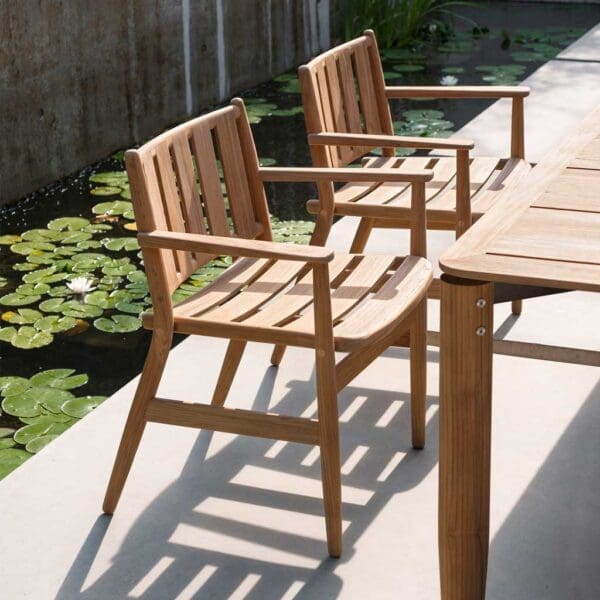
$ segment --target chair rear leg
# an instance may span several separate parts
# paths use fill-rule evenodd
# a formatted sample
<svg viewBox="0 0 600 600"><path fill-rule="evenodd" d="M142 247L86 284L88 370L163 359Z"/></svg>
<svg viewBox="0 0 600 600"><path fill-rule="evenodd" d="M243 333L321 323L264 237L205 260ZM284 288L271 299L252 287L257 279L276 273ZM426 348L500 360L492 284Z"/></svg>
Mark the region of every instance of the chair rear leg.
<svg viewBox="0 0 600 600"><path fill-rule="evenodd" d="M338 558L342 552L341 501L341 482L338 414L335 363L334 353L316 349L316 368L318 415L320 435L320 449L321 469L328 548L330 556Z"/></svg>
<svg viewBox="0 0 600 600"><path fill-rule="evenodd" d="M361 218L360 222L358 227L350 249L350 253L362 253L366 245L373 227L373 219L369 218Z"/></svg>
<svg viewBox="0 0 600 600"><path fill-rule="evenodd" d="M275 345L271 357L271 365L277 366L280 364L286 350L286 345Z"/></svg>
<svg viewBox="0 0 600 600"><path fill-rule="evenodd" d="M112 514L115 510L141 439L147 421L145 415L148 403L156 394L169 353L172 339L172 335L161 333L154 331L150 347L121 439L104 500L103 507L103 513Z"/></svg>
<svg viewBox="0 0 600 600"><path fill-rule="evenodd" d="M426 338L427 334L427 302L425 298L415 309L413 323L410 329L410 361L411 383L411 408L412 442L413 448L422 449L425 444L425 416L426 394L427 352Z"/></svg>
<svg viewBox="0 0 600 600"><path fill-rule="evenodd" d="M229 343L224 360L213 395L211 402L212 405L219 406L223 405L229 392L235 375L247 343L246 341L232 340Z"/></svg>
<svg viewBox="0 0 600 600"><path fill-rule="evenodd" d="M513 300L511 303L512 314L517 315L517 316L521 314L523 301L522 299L516 299L518 300Z"/></svg>

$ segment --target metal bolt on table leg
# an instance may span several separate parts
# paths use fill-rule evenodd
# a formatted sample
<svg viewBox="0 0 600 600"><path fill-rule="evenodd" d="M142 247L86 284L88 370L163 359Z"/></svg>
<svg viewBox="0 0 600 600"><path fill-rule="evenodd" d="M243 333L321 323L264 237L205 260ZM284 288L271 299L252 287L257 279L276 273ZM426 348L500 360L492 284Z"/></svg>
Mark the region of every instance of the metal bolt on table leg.
<svg viewBox="0 0 600 600"><path fill-rule="evenodd" d="M486 328L482 326L481 326L476 329L476 335L481 337L485 335L486 331Z"/></svg>

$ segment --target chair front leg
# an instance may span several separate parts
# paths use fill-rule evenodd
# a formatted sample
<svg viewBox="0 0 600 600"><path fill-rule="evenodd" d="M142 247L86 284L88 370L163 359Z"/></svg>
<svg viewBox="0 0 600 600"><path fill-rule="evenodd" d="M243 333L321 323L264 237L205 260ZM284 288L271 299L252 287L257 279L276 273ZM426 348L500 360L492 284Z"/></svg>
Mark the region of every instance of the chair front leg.
<svg viewBox="0 0 600 600"><path fill-rule="evenodd" d="M315 331L316 378L319 432L321 466L328 548L330 556L339 557L342 551L340 454L335 357L328 269L328 265L314 265Z"/></svg>
<svg viewBox="0 0 600 600"><path fill-rule="evenodd" d="M413 448L418 449L424 448L425 442L425 418L426 396L427 352L426 336L427 332L427 300L425 297L414 311L413 322L410 328L410 359L411 407L412 441Z"/></svg>
<svg viewBox="0 0 600 600"><path fill-rule="evenodd" d="M224 403L231 387L234 377L244 352L247 342L239 340L230 340L224 360L212 398L211 404L215 406L222 406Z"/></svg>
<svg viewBox="0 0 600 600"><path fill-rule="evenodd" d="M147 421L146 416L146 410L149 402L155 397L170 350L172 339L172 331L162 331L154 330L150 347L125 426L107 489L103 505L103 513L112 514L115 510L141 439Z"/></svg>
<svg viewBox="0 0 600 600"><path fill-rule="evenodd" d="M456 237L458 238L471 226L472 222L470 187L470 167L469 150L457 149L457 156L456 187Z"/></svg>

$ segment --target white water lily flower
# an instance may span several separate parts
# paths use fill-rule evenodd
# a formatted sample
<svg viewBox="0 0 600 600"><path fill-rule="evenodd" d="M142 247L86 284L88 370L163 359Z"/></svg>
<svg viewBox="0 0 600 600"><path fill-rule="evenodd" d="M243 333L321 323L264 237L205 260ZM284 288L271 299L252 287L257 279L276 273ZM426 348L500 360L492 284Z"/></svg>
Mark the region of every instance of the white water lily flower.
<svg viewBox="0 0 600 600"><path fill-rule="evenodd" d="M453 86L457 84L458 82L458 78L452 75L447 75L443 77L442 77L440 81L441 85L446 86Z"/></svg>
<svg viewBox="0 0 600 600"><path fill-rule="evenodd" d="M71 281L66 284L69 289L76 294L82 295L82 296L96 289L93 285L93 281L85 277L77 277Z"/></svg>

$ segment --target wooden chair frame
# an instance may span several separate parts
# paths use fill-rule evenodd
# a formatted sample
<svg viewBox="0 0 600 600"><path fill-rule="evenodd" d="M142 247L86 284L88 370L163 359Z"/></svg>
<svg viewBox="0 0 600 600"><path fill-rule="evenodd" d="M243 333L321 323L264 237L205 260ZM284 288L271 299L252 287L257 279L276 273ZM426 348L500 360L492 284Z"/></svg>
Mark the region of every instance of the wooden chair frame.
<svg viewBox="0 0 600 600"><path fill-rule="evenodd" d="M524 160L524 99L530 92L525 86L386 86L376 38L372 30L366 30L364 35L332 49L299 68L299 74L309 143L314 165L321 167L341 167L361 158L365 167L378 168L381 164L388 168L397 148L413 148L456 152L455 179L450 178L444 190L454 185L455 193L451 194L456 209L433 207L442 195L441 191L430 208L428 197L428 229L454 230L459 238L483 212L472 209L472 200L478 192L477 181L471 181L470 152L474 147L473 141L455 138L410 137L395 135L388 100L416 98L456 98L461 99L512 98L510 158L496 159L497 176L492 176L496 171L490 171L486 181L487 189L482 186L476 204L488 207L494 194L507 185L512 185L526 175L530 167ZM335 214L361 217L350 251L363 252L373 227L407 228L410 224L409 211L405 201L402 207L395 202L370 200L374 195L364 186L355 186L354 197L352 186L334 193L334 198L326 197L330 190L319 190L319 200L308 201L308 212L319 213L323 202L333 203ZM370 150L378 147L382 149L383 159L370 159L365 156ZM414 168L414 161L423 159L409 158L401 160L400 168ZM430 297L439 298L439 279L430 290ZM513 313L521 313L521 300L513 300ZM393 196L393 186L387 186L386 196ZM437 185L437 175L431 185ZM396 193L402 192L402 187L398 187Z"/></svg>
<svg viewBox="0 0 600 600"><path fill-rule="evenodd" d="M103 506L105 513L114 512L147 422L164 423L315 445L320 447L328 549L332 557L341 555L341 493L337 393L389 346L400 342L411 346L411 410L413 447L423 448L425 436L426 350L426 294L432 278L431 266L426 260L425 182L432 177L431 171L372 170L309 168L260 168L243 101L234 98L230 106L202 116L162 134L136 150L127 151L125 158L131 186L138 233L154 309L143 317L145 327L152 329L152 340L119 447ZM337 181L404 181L412 185L411 256L397 257L336 256L324 247L273 243L263 181L316 181L323 190ZM262 413L223 406L248 341L307 347L315 349L318 419L310 419ZM230 340L210 406L155 397L175 332L220 337ZM221 254L239 258L220 277L188 300L173 307L171 293L199 267ZM319 217L316 238L327 237L333 213L333 205ZM225 208L216 152L222 164L233 232ZM271 323L265 316L286 308L291 317ZM335 351L347 353L336 366ZM371 265L379 265L380 274L373 275Z"/></svg>

